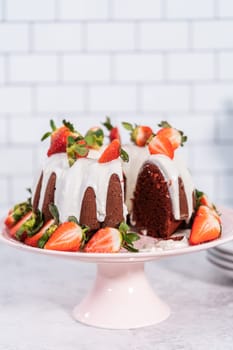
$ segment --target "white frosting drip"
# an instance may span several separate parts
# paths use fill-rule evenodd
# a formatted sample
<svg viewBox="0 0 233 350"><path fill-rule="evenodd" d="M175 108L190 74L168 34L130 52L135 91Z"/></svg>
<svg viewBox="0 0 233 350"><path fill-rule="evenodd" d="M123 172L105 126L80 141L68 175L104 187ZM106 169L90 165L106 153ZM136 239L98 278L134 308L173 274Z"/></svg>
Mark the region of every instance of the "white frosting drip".
<svg viewBox="0 0 233 350"><path fill-rule="evenodd" d="M189 215L187 220L186 221L188 222L192 215L193 211L193 193L195 189L194 183L190 173L185 164L185 163L181 157L178 157L180 156L176 154L174 160L175 163L179 172L179 175L183 182L184 188L184 192L185 190L187 200L188 210Z"/></svg>
<svg viewBox="0 0 233 350"><path fill-rule="evenodd" d="M48 158L48 159L43 169L43 178L39 205L39 209L42 209L43 201L47 184L50 177L53 172L56 174L56 188L54 201L59 210L61 222L67 220L68 216L73 215L80 219L81 206L83 197L87 188L92 187L96 195L97 217L98 221L103 222L106 215L106 205L108 186L112 173L118 175L122 188L122 193L124 193L123 186L123 178L120 161L119 159L106 163L101 164L92 159L80 159L71 167L68 166L66 154L57 154ZM123 204L124 217L126 217L127 213L126 205Z"/></svg>
<svg viewBox="0 0 233 350"><path fill-rule="evenodd" d="M126 205L130 213L132 210L132 201L135 188L138 175L139 172L142 166L142 165L145 161L150 155L150 154L147 147L139 147L135 145L123 145L123 149L129 154L129 162L122 162L123 171L126 177Z"/></svg>

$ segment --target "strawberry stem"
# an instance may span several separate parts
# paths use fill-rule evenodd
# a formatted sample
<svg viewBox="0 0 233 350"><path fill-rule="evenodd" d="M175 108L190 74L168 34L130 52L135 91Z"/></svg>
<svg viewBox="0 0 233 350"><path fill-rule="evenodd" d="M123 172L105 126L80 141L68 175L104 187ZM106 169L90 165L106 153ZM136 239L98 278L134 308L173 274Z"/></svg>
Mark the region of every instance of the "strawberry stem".
<svg viewBox="0 0 233 350"><path fill-rule="evenodd" d="M135 128L134 128L132 124L127 122L122 122L122 125L126 130L131 131L133 132Z"/></svg>
<svg viewBox="0 0 233 350"><path fill-rule="evenodd" d="M103 123L101 124L104 125L107 129L107 130L111 131L113 129L113 125L111 123L110 117L106 116L106 121Z"/></svg>
<svg viewBox="0 0 233 350"><path fill-rule="evenodd" d="M129 232L129 226L124 222L122 222L119 227L119 230L122 236L122 247L126 249L131 252L138 252L138 248L137 250L134 246L134 242L140 239L140 237L137 233L133 232Z"/></svg>
<svg viewBox="0 0 233 350"><path fill-rule="evenodd" d="M172 126L166 121L161 121L158 125L159 127L166 128L172 128Z"/></svg>
<svg viewBox="0 0 233 350"><path fill-rule="evenodd" d="M72 123L68 122L70 121L63 120L62 122L64 126L66 126L71 132L75 132L75 129Z"/></svg>
<svg viewBox="0 0 233 350"><path fill-rule="evenodd" d="M59 212L57 207L54 203L50 203L49 206L49 210L51 214L55 221L55 224L59 225L60 223Z"/></svg>
<svg viewBox="0 0 233 350"><path fill-rule="evenodd" d="M121 147L120 154L121 159L125 162L129 162L129 156L127 152L123 149Z"/></svg>

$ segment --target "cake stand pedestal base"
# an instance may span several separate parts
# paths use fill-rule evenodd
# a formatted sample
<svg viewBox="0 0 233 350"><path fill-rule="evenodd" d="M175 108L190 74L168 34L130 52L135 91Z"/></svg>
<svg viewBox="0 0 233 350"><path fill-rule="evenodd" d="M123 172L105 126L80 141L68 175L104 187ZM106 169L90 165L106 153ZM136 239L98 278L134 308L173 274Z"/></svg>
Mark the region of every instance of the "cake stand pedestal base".
<svg viewBox="0 0 233 350"><path fill-rule="evenodd" d="M73 314L74 318L80 322L96 327L116 329L129 329L142 327L152 325L160 322L166 319L170 313L168 306L161 301L155 294L148 281L145 274L143 262L137 263L126 262L128 263L102 263L97 265L97 276L94 285L89 293L79 305L75 307Z"/></svg>

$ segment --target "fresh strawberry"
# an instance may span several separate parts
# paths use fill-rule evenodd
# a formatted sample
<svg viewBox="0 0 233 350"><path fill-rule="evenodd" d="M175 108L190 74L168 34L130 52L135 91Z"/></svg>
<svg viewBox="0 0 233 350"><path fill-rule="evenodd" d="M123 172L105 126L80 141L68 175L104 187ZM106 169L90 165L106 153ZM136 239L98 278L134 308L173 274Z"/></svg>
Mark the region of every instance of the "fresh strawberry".
<svg viewBox="0 0 233 350"><path fill-rule="evenodd" d="M16 237L17 232L21 229L26 222L31 218L33 213L32 212L31 210L30 212L29 212L20 219L14 226L9 229L9 233L11 237Z"/></svg>
<svg viewBox="0 0 233 350"><path fill-rule="evenodd" d="M128 232L129 228L125 223L122 223L119 228L119 229L107 227L101 229L96 232L84 247L84 251L90 253L116 253L120 251L121 247L123 247L128 250L132 252L137 252L138 250L133 247L133 242L139 239L138 235L134 233Z"/></svg>
<svg viewBox="0 0 233 350"><path fill-rule="evenodd" d="M220 237L221 233L221 225L213 210L207 207L208 206L201 205L197 211L195 216L190 235L189 242L191 245L195 245L206 242L214 240Z"/></svg>
<svg viewBox="0 0 233 350"><path fill-rule="evenodd" d="M121 147L121 145L118 139L115 139L109 144L100 157L98 161L100 163L104 163L109 162L120 157L125 161L128 162L128 155Z"/></svg>
<svg viewBox="0 0 233 350"><path fill-rule="evenodd" d="M11 212L12 213L8 213L8 215L5 220L4 223L5 224L7 228L11 228L12 226L16 224L16 221L15 221L13 213Z"/></svg>
<svg viewBox="0 0 233 350"><path fill-rule="evenodd" d="M84 138L89 148L98 150L103 144L104 136L103 130L99 127L94 127L90 129L89 129L86 134Z"/></svg>
<svg viewBox="0 0 233 350"><path fill-rule="evenodd" d="M5 220L5 222L4 222L7 228L10 228L16 224L25 214L31 210L31 204L28 202L24 202L14 206L8 213L8 215Z"/></svg>
<svg viewBox="0 0 233 350"><path fill-rule="evenodd" d="M125 129L131 131L130 136L131 134L131 140L137 145L141 147L145 146L150 137L152 136L153 132L151 128L147 126L136 126L138 125L133 126L132 124L125 122L122 123L122 124Z"/></svg>
<svg viewBox="0 0 233 350"><path fill-rule="evenodd" d="M78 158L85 158L87 157L89 152L89 148L87 143L85 139L81 136L80 136L76 138L69 136L67 140L67 146L66 150L69 163L70 167L71 166L75 163Z"/></svg>
<svg viewBox="0 0 233 350"><path fill-rule="evenodd" d="M85 230L83 230L81 226L76 223L72 221L70 223L69 221L61 224L52 234L44 246L44 249L54 250L65 251L78 251L82 245L85 238Z"/></svg>
<svg viewBox="0 0 233 350"><path fill-rule="evenodd" d="M159 135L168 139L171 143L174 150L178 148L179 146L183 146L184 142L188 141L187 140L187 136L186 135L185 137L183 132L172 127L168 122L164 121L157 125L163 128L157 132L157 135Z"/></svg>
<svg viewBox="0 0 233 350"><path fill-rule="evenodd" d="M221 220L220 215L216 207L213 203L211 203L209 199L205 193L196 189L195 191L196 209L197 210L201 205L206 206L212 210L213 212L213 214L219 221L221 224Z"/></svg>
<svg viewBox="0 0 233 350"><path fill-rule="evenodd" d="M15 233L15 238L22 241L28 236L30 237L37 233L43 225L44 222L43 221L42 213L38 210L36 212L32 212L32 214L18 229ZM12 228L13 230L17 224Z"/></svg>
<svg viewBox="0 0 233 350"><path fill-rule="evenodd" d="M116 127L113 126L109 117L106 117L106 121L103 123L102 123L107 129L108 130L110 131L109 136L110 142L111 142L116 139L118 139L121 143L120 133L118 127L114 126Z"/></svg>
<svg viewBox="0 0 233 350"><path fill-rule="evenodd" d="M66 152L67 140L68 136L77 137L80 135L77 131L76 132L72 124L64 120L63 121L63 126L59 128L56 128L56 126L53 120L50 120L50 124L52 131L53 132L48 132L42 136L41 141L45 140L47 137L51 136L51 142L50 147L47 153L48 156L51 156L53 154Z"/></svg>
<svg viewBox="0 0 233 350"><path fill-rule="evenodd" d="M55 220L54 219L50 219L36 234L30 237L28 235L24 241L25 244L34 247L38 247L38 243L41 238L51 226L55 224Z"/></svg>
<svg viewBox="0 0 233 350"><path fill-rule="evenodd" d="M148 145L148 147L150 154L163 154L167 156L172 159L174 158L174 150L172 146L170 141L166 138L159 135L155 135L150 141Z"/></svg>

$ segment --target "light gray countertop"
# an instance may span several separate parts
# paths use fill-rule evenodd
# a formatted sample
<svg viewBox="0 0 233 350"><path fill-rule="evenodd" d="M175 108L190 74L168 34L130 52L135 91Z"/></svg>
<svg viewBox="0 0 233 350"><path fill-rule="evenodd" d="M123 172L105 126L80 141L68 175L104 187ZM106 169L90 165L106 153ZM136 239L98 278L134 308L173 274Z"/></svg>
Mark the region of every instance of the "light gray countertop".
<svg viewBox="0 0 233 350"><path fill-rule="evenodd" d="M135 330L109 330L93 328L80 324L72 319L71 310L82 298L93 282L95 273L95 265L76 261L71 261L19 251L0 244L0 350L84 350L88 349L115 350L130 350L188 349L233 349L233 280L220 274L206 259L206 252L193 254L151 262L146 265L146 272L157 294L168 303L171 309L171 316L165 321L157 325Z"/></svg>

